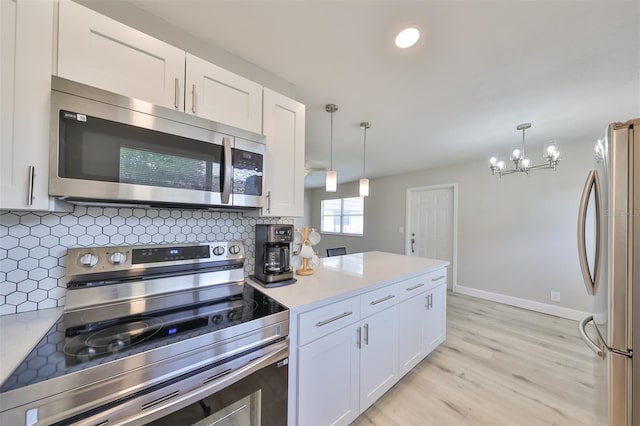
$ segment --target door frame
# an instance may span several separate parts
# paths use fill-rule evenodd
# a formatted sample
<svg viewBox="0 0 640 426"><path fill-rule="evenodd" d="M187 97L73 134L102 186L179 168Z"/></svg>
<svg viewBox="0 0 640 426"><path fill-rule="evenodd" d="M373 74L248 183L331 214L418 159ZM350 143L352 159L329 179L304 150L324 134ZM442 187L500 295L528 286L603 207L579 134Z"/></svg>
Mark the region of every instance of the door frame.
<svg viewBox="0 0 640 426"><path fill-rule="evenodd" d="M407 188L406 191L406 204L405 227L405 255L409 255L410 251L410 237L409 232L411 225L410 213L411 211L411 197L412 193L417 192L445 189L453 189L453 209L452 213L453 217L453 240L451 268L452 278L452 291L457 293L457 277L458 231L458 184L456 183L435 185Z"/></svg>

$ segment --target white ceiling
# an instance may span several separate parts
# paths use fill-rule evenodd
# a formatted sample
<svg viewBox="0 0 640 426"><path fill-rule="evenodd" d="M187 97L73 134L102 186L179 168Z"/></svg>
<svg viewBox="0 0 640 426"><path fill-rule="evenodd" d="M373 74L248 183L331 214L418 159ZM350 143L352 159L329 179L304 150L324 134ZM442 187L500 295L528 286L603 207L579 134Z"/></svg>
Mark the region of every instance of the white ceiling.
<svg viewBox="0 0 640 426"><path fill-rule="evenodd" d="M367 133L367 176L378 177L454 163L485 159L489 152L505 152L522 138L515 128L520 122L533 122L533 127L527 131L527 146L537 154L546 140L557 139L562 143L595 139L609 122L621 121L640 116L640 2L546 1L287 1L275 1L133 0L134 5L273 73L296 86L298 100L306 104L306 162L309 167L328 168L330 161L330 114L325 111L325 104L336 103L339 109L334 115L333 164L341 183L361 178L363 135L358 123L368 121L372 124ZM422 31L421 39L415 47L401 51L392 44L395 33L410 23ZM324 173L313 173L305 178L305 187L323 186Z"/></svg>

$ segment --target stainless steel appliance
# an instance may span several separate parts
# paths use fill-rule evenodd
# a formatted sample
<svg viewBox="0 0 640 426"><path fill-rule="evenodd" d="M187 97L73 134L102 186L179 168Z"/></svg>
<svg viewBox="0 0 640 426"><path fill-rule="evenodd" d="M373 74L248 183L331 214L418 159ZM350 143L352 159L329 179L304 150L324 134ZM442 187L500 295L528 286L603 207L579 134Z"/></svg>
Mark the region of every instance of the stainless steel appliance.
<svg viewBox="0 0 640 426"><path fill-rule="evenodd" d="M293 270L291 266L291 245L293 241L293 225L274 224L270 225L262 224L257 224L255 228L255 273L254 278L267 287L279 286L293 283L297 281L293 277Z"/></svg>
<svg viewBox="0 0 640 426"><path fill-rule="evenodd" d="M52 80L52 106L49 189L51 195L70 202L99 204L110 203L150 206L177 206L193 208L224 207L239 208L255 208L264 206L263 179L265 148L263 136L134 99L128 98L54 76Z"/></svg>
<svg viewBox="0 0 640 426"><path fill-rule="evenodd" d="M640 425L640 356L633 353L640 349L640 118L623 123L610 124L595 145L595 169L590 171L582 196L579 213L578 240L580 264L588 293L594 295L594 314L580 321L579 330L583 339L599 358L596 371L596 425ZM596 327L589 336L586 327L590 322ZM588 230L589 222L593 223L593 233Z"/></svg>
<svg viewBox="0 0 640 426"><path fill-rule="evenodd" d="M182 425L202 424L285 425L287 417L288 310L244 282L244 249L241 242L213 242L215 243L69 249L67 263L68 287L64 314L0 388L0 425L62 425L161 424Z"/></svg>

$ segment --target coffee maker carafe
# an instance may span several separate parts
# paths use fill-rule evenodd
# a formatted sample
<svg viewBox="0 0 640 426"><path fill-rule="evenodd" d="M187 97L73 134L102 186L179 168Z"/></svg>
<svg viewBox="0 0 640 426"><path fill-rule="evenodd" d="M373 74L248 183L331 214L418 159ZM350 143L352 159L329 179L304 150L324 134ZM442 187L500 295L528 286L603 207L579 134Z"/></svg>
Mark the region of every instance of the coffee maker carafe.
<svg viewBox="0 0 640 426"><path fill-rule="evenodd" d="M289 284L296 282L293 278L293 270L291 267L291 244L293 241L293 225L274 224L272 225L258 224L256 227L255 250L255 272L254 276L259 282L267 287L272 287Z"/></svg>

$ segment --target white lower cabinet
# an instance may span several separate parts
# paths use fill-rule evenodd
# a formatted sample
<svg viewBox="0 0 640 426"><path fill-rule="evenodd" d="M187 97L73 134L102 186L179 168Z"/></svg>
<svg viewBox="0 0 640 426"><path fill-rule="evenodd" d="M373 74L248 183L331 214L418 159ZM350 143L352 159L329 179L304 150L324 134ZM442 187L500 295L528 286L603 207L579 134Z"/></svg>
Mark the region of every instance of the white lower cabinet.
<svg viewBox="0 0 640 426"><path fill-rule="evenodd" d="M446 276L445 279L434 287L423 289L413 296L400 303L400 311L398 335L399 371L400 376L405 375L441 343L445 340L446 332Z"/></svg>
<svg viewBox="0 0 640 426"><path fill-rule="evenodd" d="M295 399L297 418L290 419L289 424L308 426L323 425L346 425L353 421L396 383L407 372L417 364L444 340L446 325L446 271L442 269L431 273L424 274L353 297L346 298L313 310L300 313L296 319L299 328L298 337L292 348L297 348L297 383Z"/></svg>
<svg viewBox="0 0 640 426"><path fill-rule="evenodd" d="M398 308L397 304L354 324L346 327L300 348L299 352L298 387L300 396L298 400L299 419L298 425L337 425L348 424L373 403L397 382L397 334Z"/></svg>
<svg viewBox="0 0 640 426"><path fill-rule="evenodd" d="M397 304L362 321L362 339L360 355L360 412L364 411L396 383L398 379L398 354L397 350L398 342L397 330L398 324L398 305Z"/></svg>
<svg viewBox="0 0 640 426"><path fill-rule="evenodd" d="M347 424L354 420L359 414L359 396L360 352L357 346L359 325L355 324L342 329L304 346L299 349L298 368L298 422L293 424L309 426L321 426L339 424Z"/></svg>

